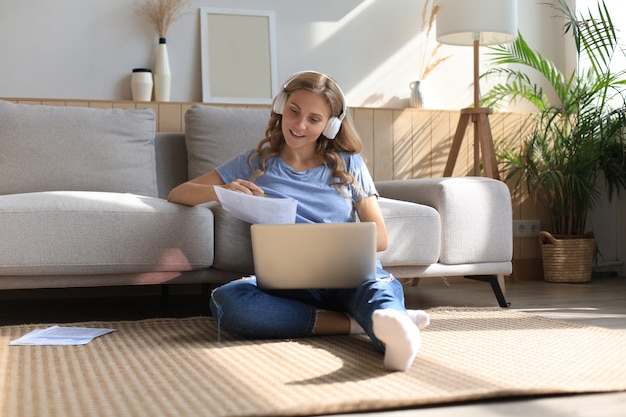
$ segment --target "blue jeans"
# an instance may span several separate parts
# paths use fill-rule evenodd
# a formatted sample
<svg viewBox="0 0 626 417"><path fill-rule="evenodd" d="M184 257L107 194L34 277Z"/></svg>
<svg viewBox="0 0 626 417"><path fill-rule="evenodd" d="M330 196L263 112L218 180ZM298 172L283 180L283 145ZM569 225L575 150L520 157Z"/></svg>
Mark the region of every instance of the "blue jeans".
<svg viewBox="0 0 626 417"><path fill-rule="evenodd" d="M227 283L215 289L211 295L210 308L218 323L218 327L247 338L264 339L281 339L309 337L313 334L318 309L345 312L354 318L363 328L378 350L383 351L383 347L372 331L372 314L375 310L389 308L405 312L404 294L401 282L379 266L376 278L365 282L355 289L309 289L287 290L264 290L257 287L255 277L249 277Z"/></svg>

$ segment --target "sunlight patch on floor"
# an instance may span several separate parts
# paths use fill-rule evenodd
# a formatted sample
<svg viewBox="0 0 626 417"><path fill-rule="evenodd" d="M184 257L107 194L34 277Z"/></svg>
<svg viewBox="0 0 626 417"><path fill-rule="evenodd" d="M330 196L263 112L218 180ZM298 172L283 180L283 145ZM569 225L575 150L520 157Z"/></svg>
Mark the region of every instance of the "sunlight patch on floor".
<svg viewBox="0 0 626 417"><path fill-rule="evenodd" d="M592 322L603 327L626 331L626 314L606 312L601 312L598 308L584 307L580 307L568 308L565 307L561 308L539 308L515 309L519 311L530 313L557 320L563 320L582 323ZM601 321L606 320L606 322Z"/></svg>

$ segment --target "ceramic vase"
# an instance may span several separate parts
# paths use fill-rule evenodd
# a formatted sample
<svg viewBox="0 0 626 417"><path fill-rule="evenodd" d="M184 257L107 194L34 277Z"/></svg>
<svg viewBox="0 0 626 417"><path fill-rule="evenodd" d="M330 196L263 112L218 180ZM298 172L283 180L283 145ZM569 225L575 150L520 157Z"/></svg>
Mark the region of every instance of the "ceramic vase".
<svg viewBox="0 0 626 417"><path fill-rule="evenodd" d="M153 87L153 78L151 69L143 68L136 68L132 70L131 81L131 89L132 97L133 101L151 101L152 97Z"/></svg>
<svg viewBox="0 0 626 417"><path fill-rule="evenodd" d="M409 85L410 89L410 107L415 108L424 108L423 85L423 80L412 81Z"/></svg>
<svg viewBox="0 0 626 417"><path fill-rule="evenodd" d="M171 72L167 48L166 42L166 38L159 38L159 43L157 48L153 74L154 82L154 97L155 101L170 101L171 77Z"/></svg>

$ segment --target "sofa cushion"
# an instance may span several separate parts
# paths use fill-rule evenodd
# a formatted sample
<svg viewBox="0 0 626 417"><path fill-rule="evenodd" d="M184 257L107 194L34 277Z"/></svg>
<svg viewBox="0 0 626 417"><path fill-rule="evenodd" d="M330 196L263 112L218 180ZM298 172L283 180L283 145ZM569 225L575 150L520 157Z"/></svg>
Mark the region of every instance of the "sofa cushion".
<svg viewBox="0 0 626 417"><path fill-rule="evenodd" d="M384 267L414 265L429 265L438 261L440 254L440 226L441 220L436 210L431 207L413 203L385 198L381 198L380 203L387 229L390 244L387 250L378 254L378 257ZM228 212L223 209L220 204L214 202L206 205L213 211L215 228L215 255L213 267L217 269L240 272L243 276L254 273L250 228L250 224L235 218Z"/></svg>
<svg viewBox="0 0 626 417"><path fill-rule="evenodd" d="M188 170L189 178L195 178L214 169L218 166L240 153L255 148L264 136L270 114L270 108L264 108L222 107L196 104L190 107L185 114L185 136L188 158Z"/></svg>
<svg viewBox="0 0 626 417"><path fill-rule="evenodd" d="M249 275L254 273L254 264L253 260L250 227L250 223L245 222L234 217L218 203L212 202L207 205L214 214L215 240L215 254L213 266L216 269L238 272L242 275Z"/></svg>
<svg viewBox="0 0 626 417"><path fill-rule="evenodd" d="M149 196L157 196L154 142L155 130L155 117L153 109L107 109L17 104L0 101L0 194L9 194L59 190L125 192Z"/></svg>
<svg viewBox="0 0 626 417"><path fill-rule="evenodd" d="M2 235L0 242L0 275L73 275L112 274L185 271L209 267L213 264L213 213L204 207L191 207L169 203L165 200L129 194L98 192L66 192L58 191L5 195L0 197L0 228Z"/></svg>
<svg viewBox="0 0 626 417"><path fill-rule="evenodd" d="M428 265L437 262L440 256L441 222L439 214L434 208L424 205L381 197L379 203L384 217L388 235L389 246L386 251L379 253L378 257L384 267L414 265Z"/></svg>

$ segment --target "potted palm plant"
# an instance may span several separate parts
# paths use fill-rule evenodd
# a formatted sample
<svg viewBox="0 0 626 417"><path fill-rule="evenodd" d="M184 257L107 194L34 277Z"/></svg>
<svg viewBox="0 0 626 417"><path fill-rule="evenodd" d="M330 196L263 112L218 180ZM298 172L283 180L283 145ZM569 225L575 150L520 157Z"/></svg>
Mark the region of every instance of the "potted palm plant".
<svg viewBox="0 0 626 417"><path fill-rule="evenodd" d="M507 81L494 86L483 99L486 106L494 106L505 101L522 99L532 103L537 109L520 149L499 151L500 162L507 179L526 186L530 195L536 197L546 209L551 221L551 233L543 230L540 235L545 280L555 282L589 282L591 275L595 247L592 233L585 233L588 211L599 199L605 186L610 198L622 188L626 187L626 161L624 131L626 125L625 70L614 70L611 65L618 55L625 56L618 42L617 34L604 0L598 3L596 14L590 10L579 18L563 0L547 5L557 10L564 20L563 33L573 38L577 56L577 65L571 74L565 74L552 62L529 47L521 33L515 43L490 48L490 61L492 66L482 77L505 76ZM547 81L557 99L551 102L542 88L528 74L538 74Z"/></svg>

